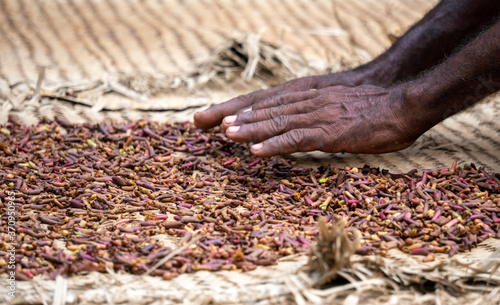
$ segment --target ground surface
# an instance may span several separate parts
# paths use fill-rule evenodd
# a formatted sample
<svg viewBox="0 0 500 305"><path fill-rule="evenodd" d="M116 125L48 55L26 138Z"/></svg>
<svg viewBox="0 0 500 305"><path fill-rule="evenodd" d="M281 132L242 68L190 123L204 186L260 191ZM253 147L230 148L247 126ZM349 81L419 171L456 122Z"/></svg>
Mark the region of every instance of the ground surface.
<svg viewBox="0 0 500 305"><path fill-rule="evenodd" d="M59 115L76 122L96 122L108 119L133 120L144 118L161 121L190 120L193 113L211 103L222 101L240 93L269 85L266 81L237 79L221 88L211 85L203 86L204 81L194 76L203 63L213 62L213 50L228 43L235 34L261 33L262 39L281 49L292 51L303 57L304 64L291 72L282 66L285 77L347 68L371 59L390 45L390 36L400 34L434 5L436 1L415 1L377 0L355 1L318 0L314 1L270 0L138 1L100 0L36 1L0 0L0 123L5 123L8 114L13 114L28 125L45 116ZM186 297L192 303L202 304L212 300L217 303L246 302L300 302L300 298L289 293L300 288L292 275L306 260L303 256L272 267L262 268L250 273L199 273L183 276L171 282L159 281L155 278L110 274L94 274L63 279L58 282L41 279L19 284L19 303L105 303L178 303ZM331 164L337 166L367 164L396 171L449 166L454 159L461 164L473 162L492 171L499 171L498 140L500 105L498 97L492 97L486 102L437 126L427 133L412 147L401 152L378 156L305 154L295 156L304 165ZM393 252L394 259L386 264L403 267L410 278L425 268L397 252ZM460 259L480 261L499 246L493 242ZM41 66L47 66L40 92L43 98L32 98ZM419 294L406 294L404 300L422 303L426 298ZM56 101L48 95L72 92L77 96ZM467 270L447 267L441 273L456 271L455 278L463 276ZM430 294L428 299L439 298L443 301L449 300L445 293ZM323 301L323 296L315 292L307 300ZM437 271L429 271L436 281L440 280ZM379 301L388 303L390 296Z"/></svg>

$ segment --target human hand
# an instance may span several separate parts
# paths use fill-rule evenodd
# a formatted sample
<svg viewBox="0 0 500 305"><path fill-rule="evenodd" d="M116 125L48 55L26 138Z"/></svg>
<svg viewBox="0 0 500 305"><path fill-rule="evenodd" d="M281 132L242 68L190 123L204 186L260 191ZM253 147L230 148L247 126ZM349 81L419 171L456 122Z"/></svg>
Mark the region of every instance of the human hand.
<svg viewBox="0 0 500 305"><path fill-rule="evenodd" d="M353 87L335 86L322 89L279 94L260 100L252 104L250 110L245 109L225 118L222 125L228 137L237 142L255 142L251 149L253 154L260 157L267 157L280 154L318 150L325 152L374 153L384 153L400 150L408 147L431 126L422 126L420 117L408 109L406 84L401 85L385 88L369 85Z"/></svg>
<svg viewBox="0 0 500 305"><path fill-rule="evenodd" d="M224 103L214 105L202 112L196 113L194 117L194 122L197 127L203 129L208 129L220 124L224 117L237 113L237 112L250 107L261 100L273 97L282 96L289 94L303 92L313 89L322 89L327 87L336 85L351 86L355 86L364 83L373 84L377 81L366 75L363 70L356 70L354 71L347 71L325 75L306 77L295 79L273 88L266 90L262 90L239 96Z"/></svg>

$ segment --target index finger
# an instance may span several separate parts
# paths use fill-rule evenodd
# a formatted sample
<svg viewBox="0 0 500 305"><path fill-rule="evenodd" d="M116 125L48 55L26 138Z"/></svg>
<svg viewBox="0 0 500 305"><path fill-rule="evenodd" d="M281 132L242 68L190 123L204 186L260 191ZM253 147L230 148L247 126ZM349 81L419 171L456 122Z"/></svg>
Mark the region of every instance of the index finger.
<svg viewBox="0 0 500 305"><path fill-rule="evenodd" d="M235 113L244 108L249 106L253 103L253 99L247 95L243 95L223 103L214 105L207 109L201 112L197 112L194 116L194 123L196 127L206 130L215 126L221 124L222 120L227 116Z"/></svg>

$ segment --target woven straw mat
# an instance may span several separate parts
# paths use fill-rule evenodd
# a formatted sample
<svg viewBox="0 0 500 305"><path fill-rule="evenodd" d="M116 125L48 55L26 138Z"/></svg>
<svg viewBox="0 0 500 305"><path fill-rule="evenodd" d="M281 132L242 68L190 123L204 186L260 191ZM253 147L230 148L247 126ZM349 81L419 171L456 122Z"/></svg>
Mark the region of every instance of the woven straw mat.
<svg viewBox="0 0 500 305"><path fill-rule="evenodd" d="M142 118L164 122L190 120L196 111L243 93L271 86L295 77L342 70L368 61L387 49L395 37L399 36L436 4L436 0L359 0L351 1L329 0L85 0L0 0L0 123L5 123L10 113L26 124L33 124L42 117L61 116L73 122L97 122L105 120L135 120ZM306 262L304 255L285 259L276 266L262 267L252 272L200 272L181 276L171 281L125 274L87 274L53 281L38 278L29 282L18 282L18 297L13 303L54 304L179 304L222 304L239 303L264 304L290 302L299 304L331 302L344 291L371 289L383 291L389 282L371 280L352 286L321 291L307 288L307 282L296 270ZM394 172L448 166L456 159L462 165L472 162L491 171L499 171L500 97L492 96L471 109L444 121L425 134L411 147L400 152L380 155L365 155L308 153L292 155L303 165L329 164L340 167L369 165L388 169ZM412 281L451 281L472 293L470 299L459 299L471 304L482 296L482 304L494 303L500 293L496 287L480 288L475 295L467 279L500 281L499 271L471 275L471 263L480 264L500 246L497 240L489 240L470 253L457 255L451 262L447 257L439 257L435 263L423 264L420 258L409 257L398 251L391 251L381 264L399 276L398 284L408 285ZM443 292L425 295L414 292L399 292L396 286L394 295L376 299L382 303L422 303L434 300L449 301L452 296ZM343 304L356 304L363 301L351 293ZM1 278L0 301L6 294L6 285ZM382 258L357 258L353 260L382 260Z"/></svg>

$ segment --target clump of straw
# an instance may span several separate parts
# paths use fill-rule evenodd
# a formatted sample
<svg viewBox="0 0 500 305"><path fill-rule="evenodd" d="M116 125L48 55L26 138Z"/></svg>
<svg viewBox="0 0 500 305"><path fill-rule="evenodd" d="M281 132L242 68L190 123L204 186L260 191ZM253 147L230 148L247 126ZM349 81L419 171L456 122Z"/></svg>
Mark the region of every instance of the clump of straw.
<svg viewBox="0 0 500 305"><path fill-rule="evenodd" d="M352 229L346 229L345 224L341 221L327 225L324 220L319 220L319 238L317 243L311 250L308 263L305 268L310 274L311 279L314 281L313 287L318 288L332 280L337 276L337 272L350 265L350 259L359 245L360 235L359 231Z"/></svg>

